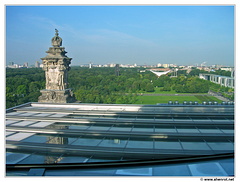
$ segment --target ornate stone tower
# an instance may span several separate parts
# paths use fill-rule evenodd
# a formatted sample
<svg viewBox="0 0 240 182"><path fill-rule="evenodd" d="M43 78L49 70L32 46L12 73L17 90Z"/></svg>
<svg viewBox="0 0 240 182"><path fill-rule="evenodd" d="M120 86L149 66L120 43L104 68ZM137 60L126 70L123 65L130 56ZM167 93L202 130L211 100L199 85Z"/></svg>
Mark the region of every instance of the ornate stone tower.
<svg viewBox="0 0 240 182"><path fill-rule="evenodd" d="M45 52L49 54L46 57L42 58L43 68L45 72L46 82L46 89L40 91L42 94L39 98L38 102L59 103L67 103L74 102L76 101L73 94L72 90L68 88L68 72L70 69L71 59L73 58L68 58L65 54L67 53L64 47L61 47L62 43L62 38L58 36L58 31L59 30L55 29L56 32L54 37L53 37L51 41L53 47L50 47L48 51Z"/></svg>

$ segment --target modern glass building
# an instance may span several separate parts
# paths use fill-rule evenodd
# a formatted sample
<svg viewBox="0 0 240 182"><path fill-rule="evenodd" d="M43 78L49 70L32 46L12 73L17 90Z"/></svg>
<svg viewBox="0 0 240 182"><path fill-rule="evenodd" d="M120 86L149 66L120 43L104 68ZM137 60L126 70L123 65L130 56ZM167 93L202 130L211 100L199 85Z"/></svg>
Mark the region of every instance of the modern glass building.
<svg viewBox="0 0 240 182"><path fill-rule="evenodd" d="M63 104L41 103L28 103L7 110L6 117L6 176L22 176L26 175L35 176L119 176L123 175L152 176L234 176L234 105L230 104L200 105L202 104L190 105L168 105L128 105L106 104L87 104L71 103Z"/></svg>

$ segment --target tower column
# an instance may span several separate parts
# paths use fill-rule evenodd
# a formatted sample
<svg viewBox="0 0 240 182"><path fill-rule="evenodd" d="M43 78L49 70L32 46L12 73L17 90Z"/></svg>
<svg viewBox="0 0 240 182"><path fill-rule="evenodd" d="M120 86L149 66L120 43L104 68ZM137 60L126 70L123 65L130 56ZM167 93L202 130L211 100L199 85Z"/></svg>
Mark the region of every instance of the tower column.
<svg viewBox="0 0 240 182"><path fill-rule="evenodd" d="M48 53L46 57L42 58L43 68L45 72L46 82L46 89L39 91L43 94L39 97L38 102L59 103L66 103L75 102L76 100L71 89L69 88L68 87L68 72L70 69L71 59L73 58L68 58L65 54L67 53L64 47L61 47L62 43L62 38L58 36L58 31L59 30L55 29L56 32L54 37L53 37L51 41L53 47L50 47L48 51L45 52Z"/></svg>

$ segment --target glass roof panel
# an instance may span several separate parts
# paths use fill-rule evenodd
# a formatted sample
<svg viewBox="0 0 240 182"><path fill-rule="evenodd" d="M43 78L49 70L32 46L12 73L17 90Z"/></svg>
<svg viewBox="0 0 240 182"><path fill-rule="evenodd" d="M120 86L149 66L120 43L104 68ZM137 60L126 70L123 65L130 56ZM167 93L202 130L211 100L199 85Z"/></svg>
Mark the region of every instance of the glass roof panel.
<svg viewBox="0 0 240 182"><path fill-rule="evenodd" d="M92 146L96 146L101 142L103 138L97 138L99 139L92 137L94 138L89 138L81 137L83 138L78 138L77 140L70 144L73 145L77 145Z"/></svg>
<svg viewBox="0 0 240 182"><path fill-rule="evenodd" d="M164 107L160 105L154 106L124 106L106 105L102 108L101 105L82 104L53 104L53 108L50 103L48 107L34 107L35 111L34 116L27 112L28 107L17 110L22 114L14 112L6 113L6 138L7 158L6 163L11 164L43 164L105 162L112 161L154 159L169 157L175 157L178 155L187 155L213 154L234 152L234 126L233 113L218 113L226 110L216 108L219 107L226 107L221 105L209 107L188 106L170 106ZM181 166L172 166L176 171L168 173L169 168L167 166L149 170L146 167L144 175L153 175L155 174L164 175L164 171L168 174L176 175L181 173L183 175L195 175L200 174L197 167L193 165L187 171L188 163ZM127 172L117 168L113 174L127 174ZM227 163L222 165L224 169L232 164ZM129 174L139 173L139 171L128 171ZM75 109L65 109L65 105ZM66 114L74 110L77 113ZM49 104L40 104L42 106ZM233 169L228 171L232 173Z"/></svg>
<svg viewBox="0 0 240 182"><path fill-rule="evenodd" d="M27 138L22 140L22 142L26 142L39 143L46 143L50 138L48 136L40 135L34 135L32 136L31 136Z"/></svg>
<svg viewBox="0 0 240 182"><path fill-rule="evenodd" d="M37 127L42 128L50 125L54 123L52 122L41 122L43 121L36 123L29 126L30 127Z"/></svg>
<svg viewBox="0 0 240 182"><path fill-rule="evenodd" d="M172 126L171 128L171 126L167 127L156 126L155 128L155 132L161 132L159 133L163 132L162 133L168 132L172 132L177 133L177 132L176 128Z"/></svg>
<svg viewBox="0 0 240 182"><path fill-rule="evenodd" d="M162 140L162 141L155 140L154 144L154 148L157 149L171 149L178 150L182 150L182 148L179 141L175 140L177 141L166 141Z"/></svg>
<svg viewBox="0 0 240 182"><path fill-rule="evenodd" d="M143 168L133 169L118 169L116 172L117 175L123 175L134 176L138 175L136 176L152 176L152 168L145 168L141 167Z"/></svg>
<svg viewBox="0 0 240 182"><path fill-rule="evenodd" d="M50 164L55 162L60 156L58 155L54 156L56 155L47 154L47 153L45 154L33 154L29 155L29 156L18 163L19 164L47 164L51 163Z"/></svg>
<svg viewBox="0 0 240 182"><path fill-rule="evenodd" d="M29 156L31 154L21 153L6 153L6 164L15 164L19 162Z"/></svg>
<svg viewBox="0 0 240 182"><path fill-rule="evenodd" d="M220 130L224 133L229 133L234 134L234 130L228 129L222 129Z"/></svg>
<svg viewBox="0 0 240 182"><path fill-rule="evenodd" d="M37 117L46 117L52 115L52 113L40 113L33 116Z"/></svg>
<svg viewBox="0 0 240 182"><path fill-rule="evenodd" d="M69 126L69 129L76 129L85 130L90 127L89 125L77 124L73 124Z"/></svg>
<svg viewBox="0 0 240 182"><path fill-rule="evenodd" d="M130 139L127 144L126 147L127 148L140 148L153 149L153 140L143 140L139 141L141 140L136 140Z"/></svg>
<svg viewBox="0 0 240 182"><path fill-rule="evenodd" d="M181 128L177 128L177 131L180 133L201 133L195 128L187 128L185 129Z"/></svg>
<svg viewBox="0 0 240 182"><path fill-rule="evenodd" d="M198 130L202 133L223 133L221 130L217 129L200 129Z"/></svg>
<svg viewBox="0 0 240 182"><path fill-rule="evenodd" d="M97 126L93 125L95 126L91 126L87 129L90 130L97 130L106 131L110 129L110 125L109 127Z"/></svg>
<svg viewBox="0 0 240 182"><path fill-rule="evenodd" d="M22 121L20 122L11 124L11 126L25 126L36 123L38 121Z"/></svg>
<svg viewBox="0 0 240 182"><path fill-rule="evenodd" d="M191 174L189 170L188 165L184 164L179 164L177 165L168 165L155 167L153 170L153 173L158 176L190 176Z"/></svg>
<svg viewBox="0 0 240 182"><path fill-rule="evenodd" d="M48 117L64 117L70 115L68 114L53 114Z"/></svg>
<svg viewBox="0 0 240 182"><path fill-rule="evenodd" d="M132 132L153 132L154 130L154 128L152 127L150 128L149 126L144 128L142 127L138 127L134 126L134 129L133 127Z"/></svg>
<svg viewBox="0 0 240 182"><path fill-rule="evenodd" d="M234 150L234 145L232 143L228 142L207 142L208 145L214 150Z"/></svg>
<svg viewBox="0 0 240 182"><path fill-rule="evenodd" d="M7 136L11 135L17 132L14 132L6 131L5 134Z"/></svg>
<svg viewBox="0 0 240 182"><path fill-rule="evenodd" d="M32 133L20 132L22 133L18 133L11 135L7 137L6 136L6 140L19 141L20 141L31 136L35 134L36 133Z"/></svg>
<svg viewBox="0 0 240 182"><path fill-rule="evenodd" d="M101 147L107 147L111 148L114 147L121 148L125 148L126 144L128 140L127 138L124 139L120 138L122 139L114 138L106 138L104 139L103 139L101 143L98 145Z"/></svg>
<svg viewBox="0 0 240 182"><path fill-rule="evenodd" d="M200 164L192 164L188 165L191 172L193 176L227 176L227 174L220 164L216 162L208 162L210 163Z"/></svg>
<svg viewBox="0 0 240 182"><path fill-rule="evenodd" d="M6 120L6 125L9 125L20 121L22 120Z"/></svg>
<svg viewBox="0 0 240 182"><path fill-rule="evenodd" d="M30 112L26 112L22 113L20 112L19 116L31 116L36 114L37 113Z"/></svg>
<svg viewBox="0 0 240 182"><path fill-rule="evenodd" d="M184 150L211 150L208 145L204 142L181 142L182 146Z"/></svg>
<svg viewBox="0 0 240 182"><path fill-rule="evenodd" d="M127 124L124 128L124 126L120 126L119 128L119 126L115 126L111 127L109 131L129 131L129 133L132 129L132 126L127 126Z"/></svg>
<svg viewBox="0 0 240 182"><path fill-rule="evenodd" d="M21 114L22 113L14 112L9 112L11 113L6 113L6 116L13 116Z"/></svg>

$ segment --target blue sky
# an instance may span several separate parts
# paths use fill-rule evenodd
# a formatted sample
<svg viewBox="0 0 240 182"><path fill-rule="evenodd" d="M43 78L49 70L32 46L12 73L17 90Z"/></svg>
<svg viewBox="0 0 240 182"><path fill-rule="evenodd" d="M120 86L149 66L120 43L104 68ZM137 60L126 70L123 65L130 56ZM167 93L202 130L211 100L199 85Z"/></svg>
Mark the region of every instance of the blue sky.
<svg viewBox="0 0 240 182"><path fill-rule="evenodd" d="M13 62L21 64L25 62L33 64L41 58L46 56L46 52L51 45L51 39L55 33L54 28L59 29L59 35L63 40L62 46L66 48L67 56L73 58L72 65L86 64L90 62L97 64L115 63L132 64L151 64L164 63L189 64L200 64L207 61L207 65L220 64L230 66L234 65L234 6L6 6L6 63Z"/></svg>

